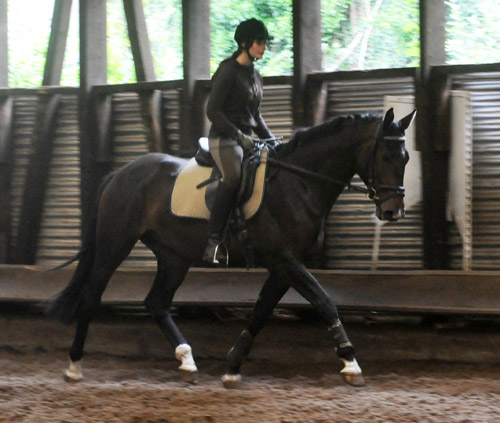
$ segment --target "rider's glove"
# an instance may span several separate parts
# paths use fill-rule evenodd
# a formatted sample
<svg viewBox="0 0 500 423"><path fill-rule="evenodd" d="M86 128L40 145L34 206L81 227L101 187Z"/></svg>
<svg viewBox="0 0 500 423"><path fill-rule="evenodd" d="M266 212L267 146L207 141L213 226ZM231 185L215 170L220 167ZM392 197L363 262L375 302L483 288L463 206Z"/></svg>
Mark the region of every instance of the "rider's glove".
<svg viewBox="0 0 500 423"><path fill-rule="evenodd" d="M254 142L252 138L248 135L245 134L240 131L238 131L237 140L239 144L245 151L249 151L253 150L254 146Z"/></svg>

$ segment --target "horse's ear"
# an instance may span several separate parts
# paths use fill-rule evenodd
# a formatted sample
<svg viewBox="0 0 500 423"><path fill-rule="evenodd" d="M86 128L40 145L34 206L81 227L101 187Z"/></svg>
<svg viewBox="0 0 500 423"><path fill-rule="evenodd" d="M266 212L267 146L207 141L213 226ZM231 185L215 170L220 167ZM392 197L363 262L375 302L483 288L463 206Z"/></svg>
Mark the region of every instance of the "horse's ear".
<svg viewBox="0 0 500 423"><path fill-rule="evenodd" d="M394 120L394 113L393 108L390 108L386 113L384 119L384 124L383 122L384 130L386 130L387 131Z"/></svg>
<svg viewBox="0 0 500 423"><path fill-rule="evenodd" d="M417 110L415 108L415 110L405 117L403 118L399 121L401 129L404 131L410 126L414 119L416 115Z"/></svg>

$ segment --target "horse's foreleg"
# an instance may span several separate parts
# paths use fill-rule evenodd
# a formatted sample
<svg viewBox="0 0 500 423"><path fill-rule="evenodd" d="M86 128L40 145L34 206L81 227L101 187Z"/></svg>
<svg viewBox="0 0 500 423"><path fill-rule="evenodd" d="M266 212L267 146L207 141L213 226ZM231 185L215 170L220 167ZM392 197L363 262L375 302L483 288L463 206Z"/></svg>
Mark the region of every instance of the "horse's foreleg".
<svg viewBox="0 0 500 423"><path fill-rule="evenodd" d="M154 252L158 260L158 270L152 287L145 301L146 306L159 326L168 341L175 350L175 356L182 364L178 367L183 379L191 383L197 383L197 367L194 361L191 348L176 325L170 313L170 308L175 292L184 279L189 267L186 261L167 248L149 240L148 245Z"/></svg>
<svg viewBox="0 0 500 423"><path fill-rule="evenodd" d="M229 352L227 357L229 368L228 372L222 377L223 385L228 388L234 388L239 386L241 382L240 368L250 351L255 337L262 328L277 304L289 288L288 282L284 279L279 277L278 272L273 271L264 284L257 301L250 321L247 327L240 335L235 344Z"/></svg>
<svg viewBox="0 0 500 423"><path fill-rule="evenodd" d="M355 350L347 335L343 326L339 318L337 308L328 294L313 275L307 270L303 264L296 261L290 260L282 265L283 271L289 275L289 284L314 306L325 321L327 322L329 331L332 336L337 354L344 364L344 367L341 371L341 375L348 385L359 386L365 385L361 370L355 358Z"/></svg>

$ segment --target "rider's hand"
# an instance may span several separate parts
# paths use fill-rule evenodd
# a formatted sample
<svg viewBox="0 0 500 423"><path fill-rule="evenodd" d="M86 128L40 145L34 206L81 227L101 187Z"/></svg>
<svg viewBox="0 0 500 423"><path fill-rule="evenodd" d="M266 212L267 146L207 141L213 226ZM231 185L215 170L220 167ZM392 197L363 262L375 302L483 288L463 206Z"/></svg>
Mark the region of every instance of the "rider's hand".
<svg viewBox="0 0 500 423"><path fill-rule="evenodd" d="M245 134L240 131L238 131L237 141L245 151L249 151L253 150L254 146L254 142L251 136Z"/></svg>

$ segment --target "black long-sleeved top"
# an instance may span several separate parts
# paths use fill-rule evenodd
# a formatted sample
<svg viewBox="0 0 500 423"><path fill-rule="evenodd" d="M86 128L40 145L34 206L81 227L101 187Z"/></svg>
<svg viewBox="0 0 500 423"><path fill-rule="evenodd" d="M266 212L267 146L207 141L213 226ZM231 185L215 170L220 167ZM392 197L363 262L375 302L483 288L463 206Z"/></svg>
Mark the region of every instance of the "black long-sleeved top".
<svg viewBox="0 0 500 423"><path fill-rule="evenodd" d="M263 93L263 86L262 77L253 65L247 66L239 64L234 57L222 61L212 79L212 87L207 106L207 115L212 124L209 135L225 136L233 139L237 139L237 130L239 129L244 133L250 135L252 130L261 138L270 138L271 134L261 114L261 104Z"/></svg>

